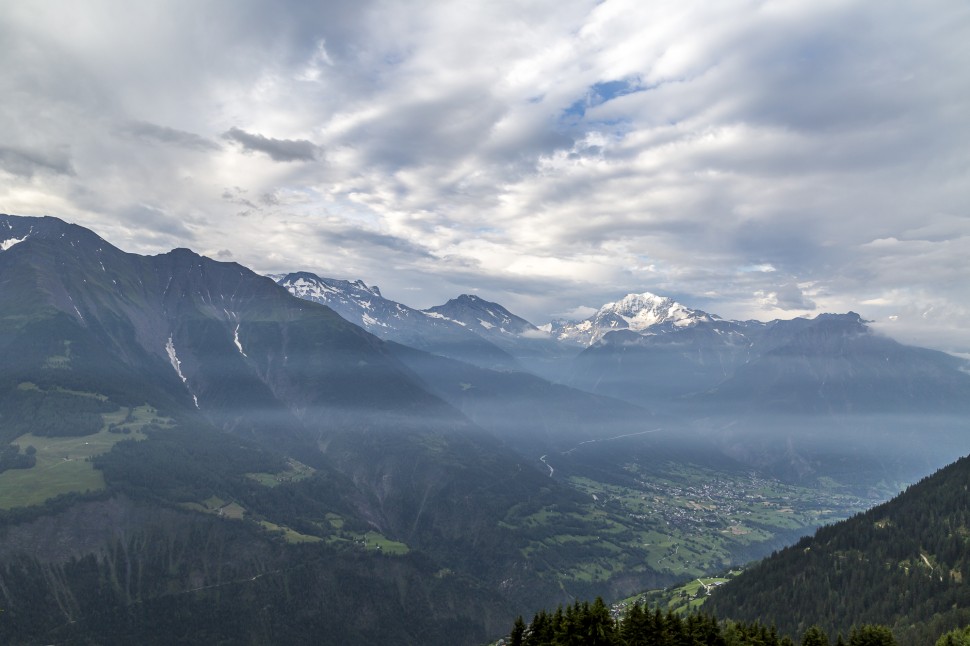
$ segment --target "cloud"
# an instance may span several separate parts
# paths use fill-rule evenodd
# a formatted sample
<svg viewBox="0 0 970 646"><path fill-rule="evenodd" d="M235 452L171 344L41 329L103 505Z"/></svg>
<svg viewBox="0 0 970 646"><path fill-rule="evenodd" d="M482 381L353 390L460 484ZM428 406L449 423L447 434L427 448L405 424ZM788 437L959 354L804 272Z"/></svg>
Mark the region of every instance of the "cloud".
<svg viewBox="0 0 970 646"><path fill-rule="evenodd" d="M599 309L595 307L583 306L578 306L569 310L557 314L553 317L567 320L576 321L584 320L595 314Z"/></svg>
<svg viewBox="0 0 970 646"><path fill-rule="evenodd" d="M225 189L221 195L222 199L229 203L243 207L242 211L237 212L237 215L246 216L256 212L260 212L262 209L249 199L245 197L247 191L237 186Z"/></svg>
<svg viewBox="0 0 970 646"><path fill-rule="evenodd" d="M133 121L122 127L122 132L147 141L151 141L178 146L189 149L203 151L214 151L220 148L219 144L193 133L140 121Z"/></svg>
<svg viewBox="0 0 970 646"><path fill-rule="evenodd" d="M225 139L240 144L245 151L253 151L265 153L270 156L273 160L281 162L310 161L316 160L321 152L320 148L308 140L295 140L267 138L259 134L252 134L235 127L232 127L221 136Z"/></svg>
<svg viewBox="0 0 970 646"><path fill-rule="evenodd" d="M182 243L196 240L196 235L186 225L184 221L170 214L159 208L144 204L129 205L123 212L124 221L127 225L142 230L143 234L158 236L160 235L172 240L176 240Z"/></svg>
<svg viewBox="0 0 970 646"><path fill-rule="evenodd" d="M758 292L755 294L762 299L762 304L769 308L784 310L810 311L815 310L817 306L811 299L807 298L800 287L792 282L778 286L774 291L768 292Z"/></svg>
<svg viewBox="0 0 970 646"><path fill-rule="evenodd" d="M368 254L392 252L405 254L411 258L419 257L432 258L428 250L424 247L409 240L385 233L340 224L336 224L320 229L318 236L326 245L345 249L367 250Z"/></svg>
<svg viewBox="0 0 970 646"><path fill-rule="evenodd" d="M769 263L759 263L761 264L748 265L744 267L740 268L741 273L759 272L766 273L775 272L776 268Z"/></svg>
<svg viewBox="0 0 970 646"><path fill-rule="evenodd" d="M156 254L172 243L233 251L235 260L269 272L300 268L380 284L414 306L428 306L477 288L533 321L644 290L667 294L688 305L733 318L789 316L810 311L854 311L880 322L897 315L893 332L936 346L970 352L970 334L936 314L963 312L970 296L965 260L970 252L969 184L970 84L960 83L970 62L965 33L970 7L959 0L898 4L846 1L643 3L635 0L435 3L329 1L326 13L297 0L134 7L107 0L6 4L0 32L0 93L0 210L60 215L94 228L121 248Z"/></svg>
<svg viewBox="0 0 970 646"><path fill-rule="evenodd" d="M42 151L19 150L6 147L0 147L0 169L12 174L28 178L32 177L37 173L48 173L58 175L75 175L75 170L70 159L65 153L46 153Z"/></svg>

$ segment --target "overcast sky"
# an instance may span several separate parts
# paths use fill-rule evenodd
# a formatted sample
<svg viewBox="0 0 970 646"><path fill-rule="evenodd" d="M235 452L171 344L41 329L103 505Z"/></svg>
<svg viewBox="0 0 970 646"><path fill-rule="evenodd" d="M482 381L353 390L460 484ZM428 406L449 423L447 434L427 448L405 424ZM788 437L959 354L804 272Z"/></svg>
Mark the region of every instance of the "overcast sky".
<svg viewBox="0 0 970 646"><path fill-rule="evenodd" d="M264 272L302 270L379 285L387 297L421 308L462 293L478 293L537 323L588 311L627 293L651 291L726 317L769 319L855 310L898 340L970 354L970 4L963 0L855 0L447 2L45 1L0 0L0 213L56 216L87 226L126 251L151 254L182 246Z"/></svg>

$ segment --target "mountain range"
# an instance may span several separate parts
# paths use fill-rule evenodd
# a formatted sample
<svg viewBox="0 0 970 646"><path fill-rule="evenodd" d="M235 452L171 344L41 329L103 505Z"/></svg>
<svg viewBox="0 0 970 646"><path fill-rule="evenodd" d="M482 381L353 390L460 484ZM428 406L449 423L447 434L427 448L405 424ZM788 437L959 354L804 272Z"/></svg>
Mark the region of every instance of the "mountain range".
<svg viewBox="0 0 970 646"><path fill-rule="evenodd" d="M649 407L661 407L682 399L694 407L714 400L719 407L731 403L741 408L794 412L970 412L968 362L944 353L905 346L873 332L858 314L822 314L813 319L774 320L769 322L727 320L650 293L632 294L605 305L584 321L558 321L538 327L497 304L473 295L462 295L438 306L419 311L381 297L378 288L369 288L361 281L339 281L303 272L279 277L278 282L296 296L331 305L341 316L391 340L485 367L521 370L536 353L530 342L544 344L545 354L557 368L553 381ZM487 361L475 360L490 353L457 350L442 343L453 336L474 337L508 353L508 361Z"/></svg>
<svg viewBox="0 0 970 646"><path fill-rule="evenodd" d="M308 272L297 272L275 277L278 283L299 298L326 305L343 317L379 337L445 356L458 359L488 368L505 369L519 368L513 357L462 323L433 312L418 310L384 298L377 287L369 287L359 280L353 282L319 277Z"/></svg>
<svg viewBox="0 0 970 646"><path fill-rule="evenodd" d="M271 278L182 249L149 257L126 253L86 229L57 219L0 215L0 605L0 639L6 643L67 642L132 643L165 633L196 642L481 643L505 627L515 611L597 594L620 596L645 587L667 585L695 565L676 557L671 531L700 521L720 528L712 546L684 542L684 550L724 564L764 554L821 517L807 512L797 520L763 518L741 533L734 519L686 517L697 509L686 502L662 520L639 506L649 491L656 506L682 500L681 469L702 469L718 478L747 478L753 469L786 492L820 486L821 505L831 505L835 491L882 491L966 453L970 377L960 359L876 336L855 313L765 323L725 320L650 294L629 295L581 322L535 326L498 304L467 294L423 311L386 299L376 287L297 272Z"/></svg>
<svg viewBox="0 0 970 646"><path fill-rule="evenodd" d="M632 294L605 305L584 321L560 321L538 326L479 296L463 295L423 312L382 298L378 308L374 292L359 292L361 283L324 279L303 273L300 280L328 285L327 297L349 321L361 321L390 339L477 366L530 372L555 384L641 408L640 419L660 415L687 433L701 433L731 457L775 473L814 478L824 474L826 461L819 458L834 442L863 469L913 478L968 450L966 418L970 410L970 377L966 361L945 353L907 346L876 333L854 312L765 322L728 320L650 293ZM512 357L504 366L479 360L481 356L435 346L435 328L428 325L429 318L436 324L453 324ZM449 396L449 388L440 382L441 369L425 370L424 379L438 383L436 393L466 411L475 392ZM430 330L419 344L406 336L399 322L402 311ZM630 410L614 402L615 415L602 415L602 408L579 406L605 419L631 418ZM319 300L320 289L312 294L283 278L280 283L297 296ZM914 442L912 428L929 425L934 442ZM501 404L492 416L478 408L477 421L502 418ZM455 378L452 385L472 381Z"/></svg>

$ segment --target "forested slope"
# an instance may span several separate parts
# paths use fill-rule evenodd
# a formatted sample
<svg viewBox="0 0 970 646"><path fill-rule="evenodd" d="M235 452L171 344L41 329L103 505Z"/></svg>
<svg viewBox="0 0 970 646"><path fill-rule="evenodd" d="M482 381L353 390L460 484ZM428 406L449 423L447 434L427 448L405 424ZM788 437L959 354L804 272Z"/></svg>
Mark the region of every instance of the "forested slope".
<svg viewBox="0 0 970 646"><path fill-rule="evenodd" d="M771 620L784 632L799 633L816 622L830 631L845 631L855 623L879 623L891 626L902 644L927 644L949 629L970 623L970 494L970 458L964 458L910 487L895 499L845 521L827 527L757 564L713 594L705 608L718 615L745 620Z"/></svg>

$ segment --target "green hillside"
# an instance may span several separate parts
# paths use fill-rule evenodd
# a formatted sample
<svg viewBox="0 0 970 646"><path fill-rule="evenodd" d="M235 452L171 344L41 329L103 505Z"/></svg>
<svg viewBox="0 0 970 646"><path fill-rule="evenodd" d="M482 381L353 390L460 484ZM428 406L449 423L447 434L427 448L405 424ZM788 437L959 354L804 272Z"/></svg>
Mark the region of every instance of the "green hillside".
<svg viewBox="0 0 970 646"><path fill-rule="evenodd" d="M817 623L830 632L847 631L853 624L874 623L890 625L903 645L931 644L944 631L970 624L970 500L970 458L964 458L912 486L891 501L842 522L822 528L812 537L806 538L754 566L713 593L704 610L736 619L774 621L783 632L798 633Z"/></svg>

